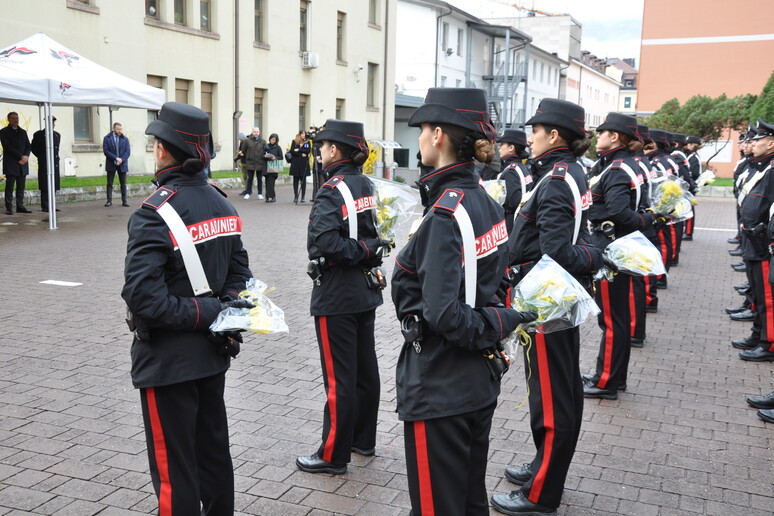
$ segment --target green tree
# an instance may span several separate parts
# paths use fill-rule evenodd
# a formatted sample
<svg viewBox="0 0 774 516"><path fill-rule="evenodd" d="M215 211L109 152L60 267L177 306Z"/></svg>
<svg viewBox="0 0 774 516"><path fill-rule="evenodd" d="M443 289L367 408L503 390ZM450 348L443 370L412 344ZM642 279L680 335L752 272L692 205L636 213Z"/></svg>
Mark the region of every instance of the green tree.
<svg viewBox="0 0 774 516"><path fill-rule="evenodd" d="M773 71L760 95L759 95L750 109L750 118L753 124L756 122L759 117L769 123L774 122L774 73Z"/></svg>
<svg viewBox="0 0 774 516"><path fill-rule="evenodd" d="M672 98L664 103L655 113L644 122L650 127L657 128L669 131L676 131L680 125L680 113L681 109L680 104L677 98Z"/></svg>

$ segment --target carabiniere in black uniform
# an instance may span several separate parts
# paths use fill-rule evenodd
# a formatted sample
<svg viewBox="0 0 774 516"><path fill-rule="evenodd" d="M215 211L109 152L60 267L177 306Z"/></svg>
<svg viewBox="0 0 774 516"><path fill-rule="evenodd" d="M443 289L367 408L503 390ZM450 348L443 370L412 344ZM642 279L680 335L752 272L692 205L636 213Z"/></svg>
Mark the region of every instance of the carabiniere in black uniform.
<svg viewBox="0 0 774 516"><path fill-rule="evenodd" d="M490 369L483 350L493 347L522 321L530 319L512 309L488 305L501 302L494 297L501 285L507 262L507 234L502 208L480 187L473 161L465 160L445 164L424 174L418 182L426 217L396 258L392 284L392 298L405 335L396 370L397 412L404 423L407 473L413 515L482 516L489 512L485 480L491 422L500 388L500 373ZM453 88L430 88L423 105L410 117L409 126L421 126L420 147L424 163L435 164L425 151L430 135L438 135L445 153L454 145L444 127L451 125L473 140L494 139L494 128L489 125L484 90ZM462 209L469 215L475 240L475 258L468 257L463 267L463 238L458 218ZM465 300L465 268L469 266L476 266L475 300ZM466 147L454 147L453 151L459 156Z"/></svg>
<svg viewBox="0 0 774 516"><path fill-rule="evenodd" d="M297 458L297 466L305 472L345 473L353 451L365 455L374 455L380 384L374 337L375 310L382 302L381 286L368 282L372 268L381 265L380 249L385 243L377 239L373 210L376 206L372 182L363 175L360 166L368 152L363 133L363 124L328 119L324 130L318 134L325 167L323 172L329 179L316 194L308 226L307 246L309 257L319 273L312 290L310 312L314 316L326 394L321 443L315 455ZM331 142L338 146L340 159L328 163ZM349 212L345 200L347 192L351 195L355 212ZM357 236L350 234L349 223L356 216ZM356 152L361 159L357 165L352 157Z"/></svg>
<svg viewBox="0 0 774 516"><path fill-rule="evenodd" d="M527 147L526 135L524 131L513 129L506 129L497 142L501 144L501 151L508 144L514 147L514 153L501 155L501 172L497 178L505 182L506 196L503 206L507 229L510 235L514 222L514 216L521 203L523 197L534 186L533 177L523 161L528 155L525 148Z"/></svg>
<svg viewBox="0 0 774 516"><path fill-rule="evenodd" d="M206 151L209 134L209 116L199 109L185 104L172 102L164 104L157 118L145 132L159 139L155 144L184 155L177 163L160 169L155 178L158 188L129 219L125 279L122 296L133 316L135 330L131 350L133 385L140 390L152 482L158 498L160 515L199 514L212 516L234 513L234 482L224 398L225 374L236 351L230 339L211 335L209 327L223 307L222 300L239 303L236 298L252 275L241 239L242 221L233 206L218 189L208 184L204 169L208 161ZM177 243L158 210L170 207L178 214L190 235L201 262L211 294L196 296Z"/></svg>
<svg viewBox="0 0 774 516"><path fill-rule="evenodd" d="M591 194L587 187L585 171L567 145L585 138L584 109L570 102L554 99L542 99L536 114L526 123L533 126L531 141L533 152L542 151L530 163L535 185L529 197L517 213L513 230L509 235L510 265L518 267L518 279L522 279L543 255L547 255L591 290L591 275L603 264L603 252L590 243L587 220ZM582 422L583 408L583 385L579 368L580 332L578 327L546 334L531 332L532 346L525 350L524 361L529 390L530 423L536 450L533 460L522 467L507 467L506 479L523 486L509 495L496 494L492 498L493 508L506 514L522 513L531 508L530 514L554 514L560 503L568 470L573 457ZM561 131L555 143L550 142L553 130ZM578 152L586 152L586 144L578 148Z"/></svg>

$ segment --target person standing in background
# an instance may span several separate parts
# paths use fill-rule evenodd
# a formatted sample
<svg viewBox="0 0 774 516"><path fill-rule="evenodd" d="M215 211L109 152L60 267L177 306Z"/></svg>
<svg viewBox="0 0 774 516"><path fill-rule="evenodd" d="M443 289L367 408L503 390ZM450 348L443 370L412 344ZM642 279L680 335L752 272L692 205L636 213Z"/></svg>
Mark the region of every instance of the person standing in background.
<svg viewBox="0 0 774 516"><path fill-rule="evenodd" d="M277 178L283 167L283 155L281 147L279 145L279 139L277 133L272 133L265 147L266 171L266 202L276 202L275 183Z"/></svg>
<svg viewBox="0 0 774 516"><path fill-rule="evenodd" d="M16 186L16 199L17 213L32 213L23 205L26 177L29 172L28 162L30 151L30 142L25 130L19 127L19 115L15 112L10 112L7 117L8 125L0 131L0 145L3 151L3 173L6 177L5 200L6 214L13 215L12 202L14 186Z"/></svg>
<svg viewBox="0 0 774 516"><path fill-rule="evenodd" d="M105 168L107 175L107 200L105 207L112 206L113 183L116 173L118 173L123 207L128 207L127 194L126 178L128 170L128 159L130 155L130 144L128 139L122 132L122 124L117 122L113 124L113 130L103 138L103 152L107 158Z"/></svg>
<svg viewBox="0 0 774 516"><path fill-rule="evenodd" d="M293 178L294 199L294 203L305 203L306 178L310 175L309 155L311 152L311 146L306 137L306 132L301 129L294 139L291 145L290 152L291 156L290 165L290 174Z"/></svg>
<svg viewBox="0 0 774 516"><path fill-rule="evenodd" d="M41 208L43 212L49 212L48 203L48 166L46 152L46 145L45 128L34 133L31 145L31 150L38 160L38 181L41 199ZM59 152L61 137L60 133L54 130L53 137L54 188L55 193L60 189L60 159ZM52 123L55 127L56 117L52 117ZM57 207L56 211L60 211Z"/></svg>
<svg viewBox="0 0 774 516"><path fill-rule="evenodd" d="M247 184L245 189L241 194L246 200L249 199L252 193L252 186L254 175L256 179L257 199L263 199L263 175L265 168L265 157L264 159L266 141L260 137L260 128L254 127L252 133L245 140L241 142L238 155L244 157L247 174Z"/></svg>

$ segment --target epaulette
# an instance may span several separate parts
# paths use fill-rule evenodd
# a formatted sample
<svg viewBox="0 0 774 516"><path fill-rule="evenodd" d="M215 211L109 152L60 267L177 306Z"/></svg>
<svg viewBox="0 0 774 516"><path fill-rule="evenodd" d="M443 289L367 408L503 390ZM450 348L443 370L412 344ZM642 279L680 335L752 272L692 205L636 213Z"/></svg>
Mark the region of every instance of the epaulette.
<svg viewBox="0 0 774 516"><path fill-rule="evenodd" d="M211 188L212 187L219 193L224 197L227 198L228 196L226 193L217 186L214 184L210 183Z"/></svg>
<svg viewBox="0 0 774 516"><path fill-rule="evenodd" d="M443 213L449 217L453 217L456 210L464 197L464 193L461 190L447 189L436 202L433 207L433 211L436 213Z"/></svg>
<svg viewBox="0 0 774 516"><path fill-rule="evenodd" d="M170 189L163 186L159 188L152 194L143 201L142 206L150 209L157 210L173 196L177 193L177 189Z"/></svg>
<svg viewBox="0 0 774 516"><path fill-rule="evenodd" d="M323 187L326 187L330 189L335 189L340 182L344 180L344 176L338 175L340 176L334 176L330 178L327 182L323 184Z"/></svg>
<svg viewBox="0 0 774 516"><path fill-rule="evenodd" d="M611 162L610 168L621 168L621 166L624 162L624 160L615 160Z"/></svg>
<svg viewBox="0 0 774 516"><path fill-rule="evenodd" d="M557 162L554 166L551 172L551 179L564 180L566 174L568 170L568 164L564 162Z"/></svg>

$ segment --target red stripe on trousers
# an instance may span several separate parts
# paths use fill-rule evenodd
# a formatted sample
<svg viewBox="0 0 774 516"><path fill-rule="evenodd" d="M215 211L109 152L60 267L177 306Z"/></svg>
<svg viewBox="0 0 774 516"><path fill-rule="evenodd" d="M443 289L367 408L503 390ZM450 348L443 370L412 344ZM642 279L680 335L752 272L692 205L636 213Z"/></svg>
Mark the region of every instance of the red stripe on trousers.
<svg viewBox="0 0 774 516"><path fill-rule="evenodd" d="M555 433L555 427L553 401L549 367L546 349L545 335L538 333L535 334L536 342L535 342L538 361L538 367L542 399L543 417L543 425L546 431L543 449L543 455L540 468L534 478L528 499L537 505L545 481L547 476L549 464L552 456Z"/></svg>
<svg viewBox="0 0 774 516"><path fill-rule="evenodd" d="M151 427L151 432L153 437L155 462L159 473L160 484L159 497L159 516L172 516L172 488L169 476L169 467L167 451L165 440L157 407L155 389L153 388L146 388L146 396Z"/></svg>
<svg viewBox="0 0 774 516"><path fill-rule="evenodd" d="M600 281L603 316L605 325L604 344L605 348L604 351L603 370L597 383L598 387L605 388L610 377L610 371L612 363L613 343L614 343L613 326L609 295L609 281Z"/></svg>
<svg viewBox="0 0 774 516"><path fill-rule="evenodd" d="M667 265L668 255L667 256L668 251L668 247L666 241L666 236L662 230L658 232L659 239L660 243L660 248L662 260L665 266Z"/></svg>
<svg viewBox="0 0 774 516"><path fill-rule="evenodd" d="M434 508L431 477L428 455L426 429L424 421L417 421L413 423L416 452L416 456L418 475L421 512L421 516L434 516Z"/></svg>
<svg viewBox="0 0 774 516"><path fill-rule="evenodd" d="M670 230L672 237L673 246L672 250L672 254L671 258L674 260L676 256L677 250L677 236L676 232L675 227L674 225L670 225Z"/></svg>
<svg viewBox="0 0 774 516"><path fill-rule="evenodd" d="M685 230L685 234L688 235L692 235L693 233L693 218L691 218L686 221Z"/></svg>
<svg viewBox="0 0 774 516"><path fill-rule="evenodd" d="M767 338L770 344L769 349L770 351L774 346L774 301L772 293L772 285L769 283L770 261L762 261L762 282L764 293L765 306L766 316L765 321L767 333Z"/></svg>
<svg viewBox="0 0 774 516"><path fill-rule="evenodd" d="M653 301L651 290L650 282L652 281L651 276L645 276L643 277L645 285L645 291L646 297L645 299L647 307L651 305Z"/></svg>
<svg viewBox="0 0 774 516"><path fill-rule="evenodd" d="M630 336L634 338L637 321L636 303L635 298L634 292L633 277L630 277L629 307L630 313Z"/></svg>
<svg viewBox="0 0 774 516"><path fill-rule="evenodd" d="M320 316L319 321L322 348L328 386L327 403L329 412L330 424L329 432L324 447L322 459L331 463L337 430L337 414L336 405L337 401L336 390L336 381L333 360L329 341L326 316Z"/></svg>

